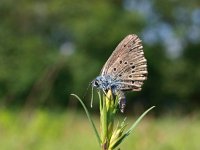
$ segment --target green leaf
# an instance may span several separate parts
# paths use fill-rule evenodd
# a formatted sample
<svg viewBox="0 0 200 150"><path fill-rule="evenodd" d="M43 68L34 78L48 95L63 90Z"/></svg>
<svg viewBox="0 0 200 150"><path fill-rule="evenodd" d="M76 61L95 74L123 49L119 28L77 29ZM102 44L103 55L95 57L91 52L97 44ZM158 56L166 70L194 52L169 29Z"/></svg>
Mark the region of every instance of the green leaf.
<svg viewBox="0 0 200 150"><path fill-rule="evenodd" d="M154 108L156 106L152 106L152 107L145 111L133 124L125 134L120 137L112 147L113 148L115 148L128 136L138 124L148 112Z"/></svg>
<svg viewBox="0 0 200 150"><path fill-rule="evenodd" d="M102 134L102 141L104 144L107 140L108 131L108 127L106 126L108 126L107 113L106 98L106 96L103 96L103 107L101 113L100 111L101 116L101 120Z"/></svg>
<svg viewBox="0 0 200 150"><path fill-rule="evenodd" d="M93 121L91 117L87 108L81 99L75 94L70 94L73 96L77 98L82 105L85 111L89 121L90 122L92 126L98 141L98 142L101 147L101 140L97 130Z"/></svg>
<svg viewBox="0 0 200 150"><path fill-rule="evenodd" d="M100 91L98 91L99 101L99 109L101 113L102 109L103 105L102 107L103 104Z"/></svg>
<svg viewBox="0 0 200 150"><path fill-rule="evenodd" d="M148 112L154 108L156 106L152 106L152 107L145 111L135 122L131 127L125 134L130 134L132 131L138 124Z"/></svg>
<svg viewBox="0 0 200 150"><path fill-rule="evenodd" d="M114 131L110 140L110 143L109 148L111 148L112 149L115 145L115 147L119 145L121 142L119 142L119 140L121 137L122 135L123 137L122 133L124 132L125 128L127 125L128 124L125 124L126 117L123 122L122 122L120 125L118 121L118 123L115 130Z"/></svg>

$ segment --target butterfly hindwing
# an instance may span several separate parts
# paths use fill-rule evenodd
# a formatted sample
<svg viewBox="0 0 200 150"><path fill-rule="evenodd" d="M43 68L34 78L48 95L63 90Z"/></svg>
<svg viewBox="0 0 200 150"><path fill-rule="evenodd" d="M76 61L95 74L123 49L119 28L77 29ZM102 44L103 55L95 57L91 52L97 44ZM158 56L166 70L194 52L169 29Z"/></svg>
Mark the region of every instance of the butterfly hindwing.
<svg viewBox="0 0 200 150"><path fill-rule="evenodd" d="M106 74L110 75L117 80L120 80L121 84L121 90L127 91L131 90L133 91L137 91L141 90L141 86L143 85L143 81L146 80L148 72L147 71L147 62L144 56L143 47L141 43L141 41L137 36L133 34L134 35L129 35L122 40L110 57L104 66L102 70L102 75L106 75Z"/></svg>

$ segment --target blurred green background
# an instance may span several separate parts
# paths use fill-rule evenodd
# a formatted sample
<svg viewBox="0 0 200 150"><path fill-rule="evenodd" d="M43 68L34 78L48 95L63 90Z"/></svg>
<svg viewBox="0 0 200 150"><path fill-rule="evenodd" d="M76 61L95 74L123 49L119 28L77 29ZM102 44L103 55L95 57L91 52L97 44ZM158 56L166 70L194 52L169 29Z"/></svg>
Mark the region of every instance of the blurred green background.
<svg viewBox="0 0 200 150"><path fill-rule="evenodd" d="M46 0L42 1L36 0L0 0L0 7L0 150L27 150L58 150L98 149L98 144L81 106L69 93L75 93L83 98L85 94L84 103L89 107L91 95L91 89L87 89L88 85L99 73L103 65L119 42L128 34L137 34L143 42L145 56L148 61L148 79L145 83L142 92L127 93L128 102L126 112L123 116L128 115L130 122L147 108L153 105L157 106L151 113L139 126L133 135L122 145L121 149L160 150L199 150L200 128L200 43L200 1L194 0L168 0L164 1L154 0L104 0L98 1L58 0ZM98 99L91 110L94 118L98 122Z"/></svg>

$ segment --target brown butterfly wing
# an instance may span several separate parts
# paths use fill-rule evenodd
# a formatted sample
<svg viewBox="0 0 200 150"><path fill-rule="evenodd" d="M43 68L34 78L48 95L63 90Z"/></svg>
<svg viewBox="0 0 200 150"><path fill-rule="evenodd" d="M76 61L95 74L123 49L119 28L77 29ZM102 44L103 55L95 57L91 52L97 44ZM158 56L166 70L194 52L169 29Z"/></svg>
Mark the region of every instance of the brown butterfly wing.
<svg viewBox="0 0 200 150"><path fill-rule="evenodd" d="M133 41L138 37L136 35L132 34L133 35L129 35L124 38L118 45L113 52L109 58L106 62L104 66L101 71L101 75L103 75L107 74L109 68L112 67L113 63L114 64L118 57L120 57L122 54L127 53L127 52L129 48L125 46L132 43L130 42Z"/></svg>
<svg viewBox="0 0 200 150"><path fill-rule="evenodd" d="M137 36L133 34L134 35L129 35L123 39L120 43L116 48L104 66L102 70L101 76L102 75L110 75L115 78L120 80L122 85L121 90L126 91L131 91L129 90L136 91L140 91L143 84L143 81L147 79L147 73L148 75L147 68L147 62L144 56L143 47L141 43L141 41Z"/></svg>

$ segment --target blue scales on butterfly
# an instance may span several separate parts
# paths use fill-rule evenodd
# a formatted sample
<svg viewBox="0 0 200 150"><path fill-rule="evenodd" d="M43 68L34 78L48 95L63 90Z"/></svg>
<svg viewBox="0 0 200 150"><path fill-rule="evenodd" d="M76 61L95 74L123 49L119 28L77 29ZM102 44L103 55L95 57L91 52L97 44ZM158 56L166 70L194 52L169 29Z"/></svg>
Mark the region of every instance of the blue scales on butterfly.
<svg viewBox="0 0 200 150"><path fill-rule="evenodd" d="M98 88L96 89L100 89L105 93L109 90L111 90L113 94L118 96L119 98L119 103L121 112L124 112L125 104L126 106L126 101L125 97L124 92L121 91L122 85L119 79L115 79L113 78L109 75L104 75L106 76L101 76L95 77L97 78L92 81L92 86Z"/></svg>

